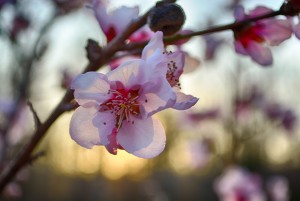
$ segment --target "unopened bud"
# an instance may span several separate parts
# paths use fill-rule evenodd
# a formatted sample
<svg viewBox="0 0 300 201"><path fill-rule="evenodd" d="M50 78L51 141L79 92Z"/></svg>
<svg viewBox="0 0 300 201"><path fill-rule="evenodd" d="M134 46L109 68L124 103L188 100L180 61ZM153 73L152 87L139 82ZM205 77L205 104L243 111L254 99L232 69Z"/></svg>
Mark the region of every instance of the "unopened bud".
<svg viewBox="0 0 300 201"><path fill-rule="evenodd" d="M100 55L102 50L101 48L95 40L89 39L88 38L86 49L87 53L87 57L91 63L95 63L100 59Z"/></svg>
<svg viewBox="0 0 300 201"><path fill-rule="evenodd" d="M183 25L185 21L185 14L183 10L179 5L172 3L159 2L156 5L150 12L150 13L148 17L148 24L152 31L162 31L164 34L166 36L174 34L180 30Z"/></svg>

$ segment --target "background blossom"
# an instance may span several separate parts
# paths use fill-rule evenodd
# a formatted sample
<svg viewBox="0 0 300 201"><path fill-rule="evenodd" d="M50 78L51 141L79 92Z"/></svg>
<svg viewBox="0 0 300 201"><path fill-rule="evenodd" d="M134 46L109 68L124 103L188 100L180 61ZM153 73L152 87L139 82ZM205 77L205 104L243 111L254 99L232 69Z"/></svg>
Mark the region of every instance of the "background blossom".
<svg viewBox="0 0 300 201"><path fill-rule="evenodd" d="M288 20L276 19L266 19L264 20L258 21L234 31L235 39L234 45L237 53L245 55L249 55L254 61L261 65L266 66L271 65L273 61L272 53L268 46L273 46L278 45L282 42L290 37L292 32L292 28ZM272 12L272 10L268 8L261 6L256 7L255 9L246 14L243 7L239 6L240 7L236 7L234 14L236 20L239 21L264 14Z"/></svg>

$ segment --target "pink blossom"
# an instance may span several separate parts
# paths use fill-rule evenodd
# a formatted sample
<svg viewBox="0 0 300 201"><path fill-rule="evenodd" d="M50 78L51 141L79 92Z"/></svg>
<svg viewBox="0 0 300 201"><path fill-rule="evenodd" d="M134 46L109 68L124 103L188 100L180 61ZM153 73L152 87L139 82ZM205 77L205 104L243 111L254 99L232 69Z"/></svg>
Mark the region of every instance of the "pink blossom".
<svg viewBox="0 0 300 201"><path fill-rule="evenodd" d="M133 7L129 7L123 6L109 12L107 10L107 6L100 2L96 0L94 0L92 4L92 9L93 9L98 22L99 22L100 26L104 33L107 39L107 42L109 42L118 35L122 33L132 20L134 20L138 17L139 13L139 9L137 6ZM144 26L134 33L129 37L129 41L133 42L136 41L140 41L149 40L153 34L149 27Z"/></svg>
<svg viewBox="0 0 300 201"><path fill-rule="evenodd" d="M153 65L162 65L162 54L157 51L153 55L146 60L138 59L126 62L114 70L105 75L97 72L89 72L78 76L72 83L71 88L75 90L74 95L76 100L80 106L75 112L71 120L70 127L70 133L72 138L80 145L87 148L91 148L95 145L104 145L109 152L113 154L117 154L117 149L123 149L139 157L146 158L151 158L156 156L164 149L166 137L164 129L161 123L150 116L155 113L171 106L175 103L176 95L170 86L166 79L159 79L163 76L158 75L155 77L150 75L155 74ZM166 69L159 72L166 74Z"/></svg>
<svg viewBox="0 0 300 201"><path fill-rule="evenodd" d="M143 51L142 59L135 59L125 62L115 69L105 75L97 72L90 72L80 75L73 80L71 87L74 91L74 96L79 105L75 111L70 124L70 132L72 139L82 146L87 148L91 148L95 145L104 145L109 152L113 154L117 154L117 149L123 149L136 156L144 158L151 158L156 156L161 153L164 148L166 139L164 129L161 123L152 117L152 115L164 109L168 108L185 109L190 107L196 103L198 99L189 95L186 95L173 88L179 83L172 77L178 77L182 72L182 66L177 73L176 62L181 66L185 58L177 57L178 53L170 55L163 54L162 49L154 47L158 39L162 41L162 33L158 32L155 36L148 44ZM174 66L167 67L171 61L174 62Z"/></svg>
<svg viewBox="0 0 300 201"><path fill-rule="evenodd" d="M268 180L267 185L267 189L269 194L272 201L288 201L289 199L289 188L288 181L285 177L279 176L275 176Z"/></svg>
<svg viewBox="0 0 300 201"><path fill-rule="evenodd" d="M11 125L8 131L6 138L7 143L11 146L15 145L21 142L27 137L34 125L33 116L32 118L32 113L29 107L23 103L19 106L17 113L17 114L14 119L12 119Z"/></svg>
<svg viewBox="0 0 300 201"><path fill-rule="evenodd" d="M211 139L205 138L206 139L198 140L192 140L188 142L187 150L189 155L191 159L190 165L191 167L196 169L200 169L206 166L209 162L212 156L212 143Z"/></svg>
<svg viewBox="0 0 300 201"><path fill-rule="evenodd" d="M265 115L272 121L276 121L285 129L290 132L294 130L297 122L297 117L295 113L290 109L286 108L281 105L277 103L265 103L261 108Z"/></svg>
<svg viewBox="0 0 300 201"><path fill-rule="evenodd" d="M266 199L264 194L262 190L260 179L257 175L251 173L239 167L231 167L225 171L225 173L217 179L215 185L215 189L221 201L265 201Z"/></svg>
<svg viewBox="0 0 300 201"><path fill-rule="evenodd" d="M235 49L237 53L245 55L249 55L255 62L264 66L271 65L273 61L272 53L268 46L274 46L278 45L282 42L290 37L292 32L292 28L288 20L274 19L266 19L254 22L239 29L234 29L235 43ZM260 6L257 7L246 15L243 7L240 6L235 9L235 20L239 21L269 13L273 11L268 8Z"/></svg>
<svg viewBox="0 0 300 201"><path fill-rule="evenodd" d="M185 110L191 107L197 103L198 99L196 97L182 93L180 90L180 85L179 78L183 72L185 57L183 52L179 50L174 52L168 51L164 48L163 39L163 33L159 31L154 34L154 35L142 52L142 59L146 60L154 54L158 50L163 53L166 64L163 69L161 66L153 65L157 68L153 71L166 71L166 75L163 75L168 81L170 85L176 93L177 98L176 99L176 103L171 107L178 110ZM153 76L157 76L154 73Z"/></svg>
<svg viewBox="0 0 300 201"><path fill-rule="evenodd" d="M19 198L21 198L23 193L21 188L19 184L15 182L12 182L8 184L5 188L3 194L5 197L13 199L14 197L14 199Z"/></svg>

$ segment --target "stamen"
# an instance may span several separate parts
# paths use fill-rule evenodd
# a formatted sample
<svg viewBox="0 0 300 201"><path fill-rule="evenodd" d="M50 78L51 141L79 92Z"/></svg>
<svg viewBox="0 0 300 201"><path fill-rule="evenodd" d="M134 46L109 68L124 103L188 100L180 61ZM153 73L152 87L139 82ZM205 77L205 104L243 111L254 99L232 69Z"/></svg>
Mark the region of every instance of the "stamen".
<svg viewBox="0 0 300 201"><path fill-rule="evenodd" d="M171 60L170 61L167 65L168 69L166 76L167 79L169 83L172 87L176 86L180 88L180 84L178 79L178 75L176 75L178 68L175 61Z"/></svg>
<svg viewBox="0 0 300 201"><path fill-rule="evenodd" d="M119 90L111 89L107 92L113 97L106 102L100 105L100 111L104 112L106 111L110 111L110 113L115 115L116 117L116 126L117 130L119 130L121 126L123 121L126 120L129 124L129 122L133 123L132 119L131 118L132 115L137 116L140 114L139 107L140 104L138 100L139 96L138 95L138 90L131 90L127 91L123 89L117 89ZM104 125L106 125L106 122L104 122Z"/></svg>

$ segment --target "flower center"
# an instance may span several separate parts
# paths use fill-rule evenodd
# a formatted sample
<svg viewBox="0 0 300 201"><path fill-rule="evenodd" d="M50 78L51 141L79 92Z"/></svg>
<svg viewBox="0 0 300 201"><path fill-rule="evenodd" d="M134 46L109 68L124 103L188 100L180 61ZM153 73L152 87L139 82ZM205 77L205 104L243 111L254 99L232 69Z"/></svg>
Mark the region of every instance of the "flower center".
<svg viewBox="0 0 300 201"><path fill-rule="evenodd" d="M105 111L109 111L114 114L115 114L116 118L116 128L118 129L121 127L123 120L134 123L134 121L132 121L130 117L131 115L138 116L140 113L139 105L140 105L139 101L137 99L139 98L138 93L139 90L132 90L126 91L125 89L121 89L113 90L115 89L110 89L107 94L112 94L112 96L109 100L104 103L100 105L100 111L104 112Z"/></svg>
<svg viewBox="0 0 300 201"><path fill-rule="evenodd" d="M249 197L247 196L248 195L242 192L237 192L235 199L236 197L236 201L245 201L249 200Z"/></svg>
<svg viewBox="0 0 300 201"><path fill-rule="evenodd" d="M244 47L248 47L249 43L252 41L254 41L258 43L262 43L266 41L265 40L264 38L260 36L259 32L264 28L262 25L254 25L256 26L251 26L245 29L235 33L236 35L235 34L236 39L240 41Z"/></svg>
<svg viewBox="0 0 300 201"><path fill-rule="evenodd" d="M107 30L105 34L107 38L107 42L110 42L117 34L115 28L112 26L110 26L108 30Z"/></svg>

